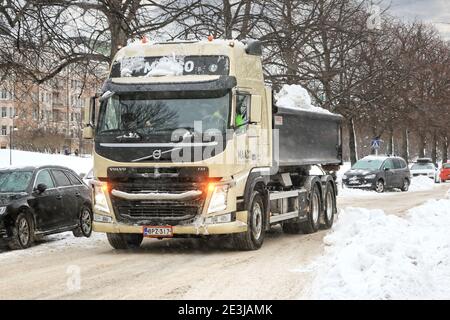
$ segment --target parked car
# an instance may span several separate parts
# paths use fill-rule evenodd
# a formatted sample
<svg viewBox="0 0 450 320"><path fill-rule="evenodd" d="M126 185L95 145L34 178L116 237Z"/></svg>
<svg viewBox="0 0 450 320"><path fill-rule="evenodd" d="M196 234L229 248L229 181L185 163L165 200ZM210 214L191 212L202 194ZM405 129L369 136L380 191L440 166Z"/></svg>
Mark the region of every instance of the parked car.
<svg viewBox="0 0 450 320"><path fill-rule="evenodd" d="M89 188L78 176L75 172L67 168L56 166L39 166L35 167L26 167L14 169L0 169L0 241L5 242L13 249L23 249L31 246L36 237L68 231L72 231L75 237L89 237L92 232L91 194Z"/></svg>
<svg viewBox="0 0 450 320"><path fill-rule="evenodd" d="M443 182L447 182L445 181L450 180L450 162L446 163L443 163L442 167L440 171L440 180Z"/></svg>
<svg viewBox="0 0 450 320"><path fill-rule="evenodd" d="M438 183L440 182L439 174L439 170L437 165L433 163L431 159L427 158L420 158L410 167L411 174L413 177L420 176L426 176Z"/></svg>
<svg viewBox="0 0 450 320"><path fill-rule="evenodd" d="M387 189L398 188L404 191L408 191L411 180L410 172L405 160L399 157L389 156L368 156L354 163L351 169L344 174L342 181L345 186L349 188L356 188L371 189L381 193Z"/></svg>

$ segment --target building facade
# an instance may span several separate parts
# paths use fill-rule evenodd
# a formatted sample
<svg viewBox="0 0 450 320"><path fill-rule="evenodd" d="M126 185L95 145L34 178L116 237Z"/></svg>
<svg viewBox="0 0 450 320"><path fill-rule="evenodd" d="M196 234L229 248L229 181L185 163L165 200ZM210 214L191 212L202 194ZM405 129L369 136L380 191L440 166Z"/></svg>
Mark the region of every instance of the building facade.
<svg viewBox="0 0 450 320"><path fill-rule="evenodd" d="M90 103L90 98L94 95L100 84L97 80L88 80L72 76L70 71L59 75L41 86L30 83L7 81L0 83L0 149L10 148L12 139L12 147L26 150L56 152L69 152L90 153L91 148L90 143L82 140L82 122L84 110Z"/></svg>

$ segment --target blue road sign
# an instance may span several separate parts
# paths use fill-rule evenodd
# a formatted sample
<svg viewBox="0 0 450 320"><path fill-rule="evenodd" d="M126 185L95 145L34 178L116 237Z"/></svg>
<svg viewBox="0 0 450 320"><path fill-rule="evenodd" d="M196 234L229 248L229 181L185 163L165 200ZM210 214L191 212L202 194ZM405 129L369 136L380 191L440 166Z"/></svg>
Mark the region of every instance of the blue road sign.
<svg viewBox="0 0 450 320"><path fill-rule="evenodd" d="M381 145L382 140L378 138L376 138L371 141L371 145L372 149L379 149Z"/></svg>

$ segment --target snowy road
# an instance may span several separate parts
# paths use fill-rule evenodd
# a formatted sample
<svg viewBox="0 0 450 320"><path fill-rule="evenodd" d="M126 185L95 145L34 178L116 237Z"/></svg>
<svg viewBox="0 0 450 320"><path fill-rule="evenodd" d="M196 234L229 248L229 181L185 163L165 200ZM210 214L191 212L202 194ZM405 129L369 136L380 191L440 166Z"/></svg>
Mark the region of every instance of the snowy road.
<svg viewBox="0 0 450 320"><path fill-rule="evenodd" d="M184 299L293 299L310 297L311 284L314 273L307 269L299 272L299 268L307 266L323 253L323 237L328 233L324 231L311 235L286 235L278 228L269 234L262 249L251 252L235 252L212 241L179 239L164 241L146 240L141 249L129 252L112 251L103 235L97 234L92 239L74 239L68 234L53 236L28 250L11 252L0 252L0 299L41 299L56 298L61 299L76 298L99 299L103 298ZM388 213L402 215L409 209L420 205L431 199L442 199L450 188L448 183L427 191L402 193L396 192L383 195L343 196L338 199L340 209L347 207L359 207L371 209L383 209ZM80 274L80 283L76 274Z"/></svg>

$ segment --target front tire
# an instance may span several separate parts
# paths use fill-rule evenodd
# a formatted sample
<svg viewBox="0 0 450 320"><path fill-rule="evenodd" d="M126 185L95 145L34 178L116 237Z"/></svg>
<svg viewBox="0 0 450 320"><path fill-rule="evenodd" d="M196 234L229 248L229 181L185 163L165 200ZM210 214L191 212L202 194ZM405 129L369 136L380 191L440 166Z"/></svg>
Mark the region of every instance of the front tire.
<svg viewBox="0 0 450 320"><path fill-rule="evenodd" d="M381 179L380 179L376 182L375 191L378 193L384 193L385 191L385 184L383 180Z"/></svg>
<svg viewBox="0 0 450 320"><path fill-rule="evenodd" d="M143 235L141 234L131 234L111 233L107 233L107 237L108 241L113 248L116 249L121 250L134 249L139 248L143 240Z"/></svg>
<svg viewBox="0 0 450 320"><path fill-rule="evenodd" d="M34 240L34 229L33 222L29 214L24 213L20 213L17 217L13 229L13 235L11 240L7 245L13 250L17 250L29 248L33 244Z"/></svg>
<svg viewBox="0 0 450 320"><path fill-rule="evenodd" d="M259 249L262 245L264 240L265 234L265 227L264 220L265 222L264 214L265 216L264 203L263 198L259 192L254 191L251 197L250 206L249 204L247 219L247 231L245 232L234 234L234 244L236 249L246 251Z"/></svg>
<svg viewBox="0 0 450 320"><path fill-rule="evenodd" d="M76 237L85 237L89 238L90 237L92 233L93 225L92 223L93 219L92 213L90 208L86 206L83 206L80 213L79 218L79 226L75 229L73 231L73 235Z"/></svg>

